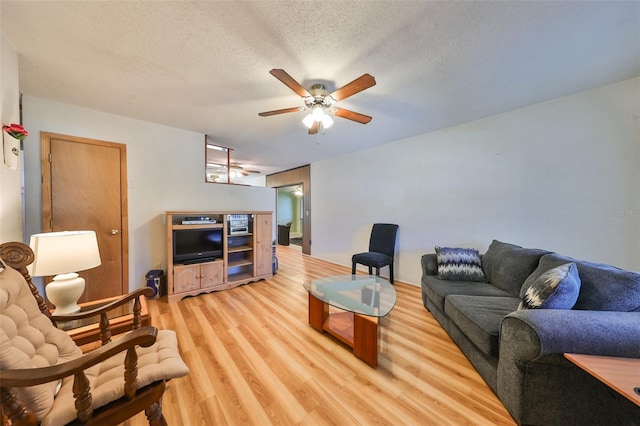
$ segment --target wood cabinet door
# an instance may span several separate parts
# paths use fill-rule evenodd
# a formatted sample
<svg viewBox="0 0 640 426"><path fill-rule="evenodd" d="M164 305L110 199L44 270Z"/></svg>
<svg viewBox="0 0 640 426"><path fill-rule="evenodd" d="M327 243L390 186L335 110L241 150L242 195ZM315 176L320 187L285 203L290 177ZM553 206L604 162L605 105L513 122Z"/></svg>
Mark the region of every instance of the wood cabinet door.
<svg viewBox="0 0 640 426"><path fill-rule="evenodd" d="M204 263L200 264L200 280L201 288L213 287L217 285L223 284L223 261L218 261L214 262Z"/></svg>
<svg viewBox="0 0 640 426"><path fill-rule="evenodd" d="M174 265L173 271L174 277L174 288L173 293L179 293L201 288L200 287L200 265Z"/></svg>
<svg viewBox="0 0 640 426"><path fill-rule="evenodd" d="M254 228L255 248L254 259L255 275L264 275L272 273L272 214L260 214L255 216L254 221Z"/></svg>

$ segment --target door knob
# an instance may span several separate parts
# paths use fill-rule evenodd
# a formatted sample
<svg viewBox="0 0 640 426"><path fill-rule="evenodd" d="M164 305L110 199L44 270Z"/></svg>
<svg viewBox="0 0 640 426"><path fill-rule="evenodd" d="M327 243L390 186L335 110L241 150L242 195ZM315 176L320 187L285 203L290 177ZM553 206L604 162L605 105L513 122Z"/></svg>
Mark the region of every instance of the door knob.
<svg viewBox="0 0 640 426"><path fill-rule="evenodd" d="M116 229L112 229L111 231L111 235L117 235L119 232L120 231Z"/></svg>

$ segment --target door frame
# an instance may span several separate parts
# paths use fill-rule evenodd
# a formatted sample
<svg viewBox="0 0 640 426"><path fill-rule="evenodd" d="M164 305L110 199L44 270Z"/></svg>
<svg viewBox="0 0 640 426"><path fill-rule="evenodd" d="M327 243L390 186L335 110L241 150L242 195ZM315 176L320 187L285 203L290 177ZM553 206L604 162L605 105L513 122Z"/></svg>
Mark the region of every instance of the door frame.
<svg viewBox="0 0 640 426"><path fill-rule="evenodd" d="M303 188L303 204L304 208L303 229L303 239L302 252L311 256L311 242L312 238L311 233L311 188L310 165L306 165L300 167L268 175L266 178L266 186L276 188L293 185L298 185L302 184ZM276 200L276 209L277 207L277 190L275 194Z"/></svg>
<svg viewBox="0 0 640 426"><path fill-rule="evenodd" d="M128 240L128 211L126 145L119 143L104 141L49 132L40 132L41 136L41 162L42 184L42 232L52 232L52 204L51 165L50 161L51 143L51 139L61 139L84 144L94 145L118 149L120 154L120 188L121 200L120 204L121 218L121 270L123 290L123 294L127 294L129 290L129 285L128 281L129 273L128 249L129 245Z"/></svg>

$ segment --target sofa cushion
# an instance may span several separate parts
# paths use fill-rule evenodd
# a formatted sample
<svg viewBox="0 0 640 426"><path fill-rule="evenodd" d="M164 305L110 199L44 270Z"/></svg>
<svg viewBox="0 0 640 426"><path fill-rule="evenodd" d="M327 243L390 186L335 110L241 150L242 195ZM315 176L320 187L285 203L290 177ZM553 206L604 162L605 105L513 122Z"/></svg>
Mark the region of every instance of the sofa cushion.
<svg viewBox="0 0 640 426"><path fill-rule="evenodd" d="M437 260L438 278L445 280L472 281L484 281L485 277L481 265L478 249L442 247L436 246L435 249Z"/></svg>
<svg viewBox="0 0 640 426"><path fill-rule="evenodd" d="M426 291L427 296L440 310L444 312L444 308L445 298L450 295L457 294L461 295L482 296L508 297L510 295L505 292L488 283L484 282L453 281L441 280L434 276L423 276L422 280L423 284L423 291Z"/></svg>
<svg viewBox="0 0 640 426"><path fill-rule="evenodd" d="M480 351L489 356L499 356L499 334L501 322L504 317L517 309L520 299L513 297L494 297L484 296L450 295L445 299L445 312L453 322Z"/></svg>
<svg viewBox="0 0 640 426"><path fill-rule="evenodd" d="M575 304L578 298L580 287L580 279L578 273L576 263L567 263L548 270L538 277L526 291L517 310L530 309L571 309Z"/></svg>
<svg viewBox="0 0 640 426"><path fill-rule="evenodd" d="M576 264L581 283L578 299L572 309L610 311L640 311L640 273L624 270L608 265L577 260L554 253L549 253L542 257L537 268L527 279L523 285L520 292L521 297L538 277L548 270L560 265L572 262Z"/></svg>
<svg viewBox="0 0 640 426"><path fill-rule="evenodd" d="M490 283L506 292L510 295L516 297L520 297L519 292L525 280L536 268L541 257L548 252L544 250L536 249L528 249L515 245L494 240L482 258L482 268L487 279Z"/></svg>

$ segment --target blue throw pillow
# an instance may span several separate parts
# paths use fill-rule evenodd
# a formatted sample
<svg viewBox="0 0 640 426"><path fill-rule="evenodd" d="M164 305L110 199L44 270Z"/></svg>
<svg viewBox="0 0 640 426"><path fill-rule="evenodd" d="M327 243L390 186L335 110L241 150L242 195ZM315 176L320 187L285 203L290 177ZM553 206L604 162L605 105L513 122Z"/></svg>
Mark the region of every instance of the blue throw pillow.
<svg viewBox="0 0 640 426"><path fill-rule="evenodd" d="M478 249L440 247L436 246L435 248L438 267L438 278L444 280L469 281L485 281L485 277L482 268Z"/></svg>
<svg viewBox="0 0 640 426"><path fill-rule="evenodd" d="M572 309L578 299L581 283L577 267L575 263L566 263L549 270L538 277L526 291L521 302L518 307L518 310L533 309Z"/></svg>

